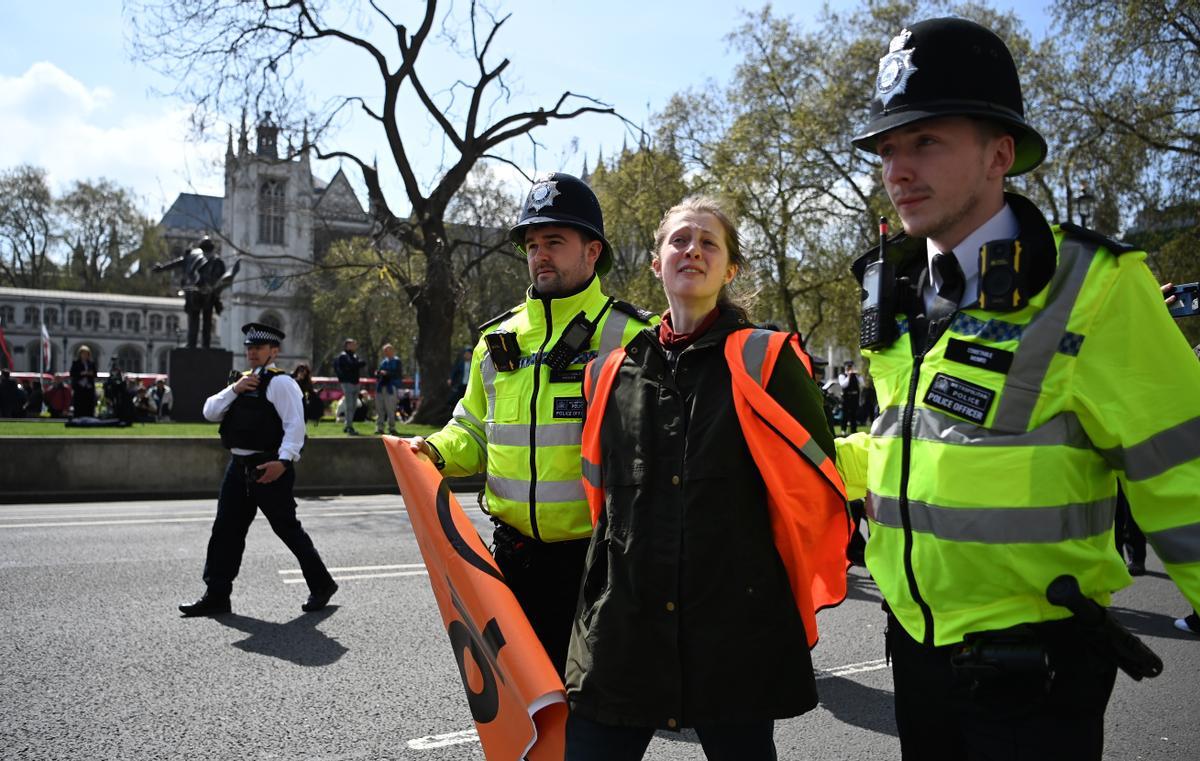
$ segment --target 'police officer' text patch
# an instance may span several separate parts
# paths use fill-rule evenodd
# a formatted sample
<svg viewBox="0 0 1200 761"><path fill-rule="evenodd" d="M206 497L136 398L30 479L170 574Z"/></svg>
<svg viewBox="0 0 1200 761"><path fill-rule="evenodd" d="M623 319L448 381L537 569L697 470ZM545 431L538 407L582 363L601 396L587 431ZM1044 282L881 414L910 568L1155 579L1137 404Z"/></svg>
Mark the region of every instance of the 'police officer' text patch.
<svg viewBox="0 0 1200 761"><path fill-rule="evenodd" d="M942 373L937 373L924 399L925 404L979 424L983 423L996 394L994 391Z"/></svg>
<svg viewBox="0 0 1200 761"><path fill-rule="evenodd" d="M584 419L586 410L586 400L582 397L558 397L554 398L553 413L554 419Z"/></svg>

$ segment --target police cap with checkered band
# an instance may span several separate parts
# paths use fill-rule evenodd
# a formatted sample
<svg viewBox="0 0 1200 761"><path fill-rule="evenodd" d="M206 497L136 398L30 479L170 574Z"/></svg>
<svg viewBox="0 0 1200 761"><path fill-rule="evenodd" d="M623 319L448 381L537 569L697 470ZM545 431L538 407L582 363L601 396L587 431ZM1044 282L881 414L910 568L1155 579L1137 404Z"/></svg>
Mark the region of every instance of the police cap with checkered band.
<svg viewBox="0 0 1200 761"><path fill-rule="evenodd" d="M603 247L595 266L596 275L604 275L612 268L612 248L605 237L603 219L599 201L588 185L576 177L563 173L551 173L540 177L535 181L521 208L519 219L509 232L510 239L518 249L524 251L526 229L535 225L563 225L582 230L601 242Z"/></svg>
<svg viewBox="0 0 1200 761"><path fill-rule="evenodd" d="M244 345L264 345L279 346L281 341L285 338L285 334L277 328L259 323L251 322L242 326L241 331L245 334Z"/></svg>
<svg viewBox="0 0 1200 761"><path fill-rule="evenodd" d="M1032 170L1042 162L1048 150L1044 138L1026 122L1019 78L1012 56L1004 42L993 32L974 22L959 18L936 18L908 26L890 41L888 53L880 59L870 111L870 120L862 133L853 138L853 145L874 154L877 137L890 130L928 118L956 115L987 119L998 124L1014 137L1016 158L1007 175L1014 176Z"/></svg>

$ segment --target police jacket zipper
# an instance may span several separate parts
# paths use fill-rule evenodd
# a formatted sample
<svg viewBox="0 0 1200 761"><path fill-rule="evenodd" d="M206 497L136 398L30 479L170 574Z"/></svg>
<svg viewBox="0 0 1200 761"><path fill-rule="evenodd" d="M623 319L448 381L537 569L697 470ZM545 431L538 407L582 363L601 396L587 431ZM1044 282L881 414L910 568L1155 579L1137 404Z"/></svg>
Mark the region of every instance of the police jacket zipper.
<svg viewBox="0 0 1200 761"><path fill-rule="evenodd" d="M924 599L918 586L912 562L913 544L913 533L909 505L908 490L910 477L912 432L917 388L921 365L927 348L914 356L907 401L902 420L902 463L899 508L904 534L903 561L910 594L921 610L925 627L924 645L933 646L934 640L934 623L931 608Z"/></svg>
<svg viewBox="0 0 1200 761"><path fill-rule="evenodd" d="M538 404L540 377L543 353L549 344L553 332L552 311L549 299L542 299L545 314L546 328L545 336L542 344L534 355L533 376L533 387L530 404L529 454L530 462L529 509L531 532L534 539L541 541L536 515L537 457L536 434L538 422Z"/></svg>

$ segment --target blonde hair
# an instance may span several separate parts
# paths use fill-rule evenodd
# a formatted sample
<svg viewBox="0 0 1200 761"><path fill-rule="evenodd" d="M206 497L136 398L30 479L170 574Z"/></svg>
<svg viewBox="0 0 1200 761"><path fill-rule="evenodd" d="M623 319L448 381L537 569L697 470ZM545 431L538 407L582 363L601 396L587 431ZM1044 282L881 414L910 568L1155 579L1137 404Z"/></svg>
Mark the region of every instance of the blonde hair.
<svg viewBox="0 0 1200 761"><path fill-rule="evenodd" d="M725 242L730 264L736 267L739 274L746 270L748 262L741 249L741 241L737 226L721 201L712 196L698 195L688 197L665 212L656 231L652 259L657 262L660 258L660 251L669 231L668 223L674 214L683 213L710 214L718 220L724 232ZM729 293L729 285L722 287L718 299L718 308L734 312L744 319L749 319L746 307L734 300Z"/></svg>

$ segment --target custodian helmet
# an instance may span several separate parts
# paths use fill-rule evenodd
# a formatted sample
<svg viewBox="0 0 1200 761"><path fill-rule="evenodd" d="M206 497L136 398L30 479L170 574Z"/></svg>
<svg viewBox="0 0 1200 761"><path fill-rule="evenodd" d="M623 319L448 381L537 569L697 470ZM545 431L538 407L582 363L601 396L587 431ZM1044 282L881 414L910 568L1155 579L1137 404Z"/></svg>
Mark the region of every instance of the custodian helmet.
<svg viewBox="0 0 1200 761"><path fill-rule="evenodd" d="M569 226L582 230L599 240L603 247L595 266L596 275L604 275L610 270L612 263L612 249L604 234L603 216L598 200L588 185L576 177L563 173L552 173L538 177L523 204L518 221L509 232L510 240L523 251L526 228L535 225L549 224Z"/></svg>
<svg viewBox="0 0 1200 761"><path fill-rule="evenodd" d="M939 18L920 22L906 28L891 40L888 53L881 58L867 127L852 140L856 148L873 153L878 135L916 121L939 116L958 115L988 119L1001 125L1015 138L1015 158L1008 175L1013 176L1032 170L1044 160L1047 150L1045 139L1026 122L1018 74L1010 50L996 34L974 22L957 18Z"/></svg>

